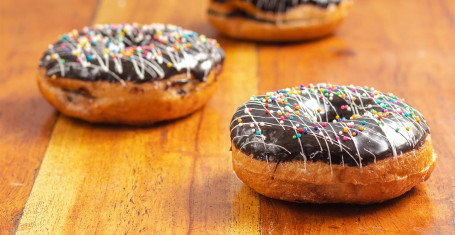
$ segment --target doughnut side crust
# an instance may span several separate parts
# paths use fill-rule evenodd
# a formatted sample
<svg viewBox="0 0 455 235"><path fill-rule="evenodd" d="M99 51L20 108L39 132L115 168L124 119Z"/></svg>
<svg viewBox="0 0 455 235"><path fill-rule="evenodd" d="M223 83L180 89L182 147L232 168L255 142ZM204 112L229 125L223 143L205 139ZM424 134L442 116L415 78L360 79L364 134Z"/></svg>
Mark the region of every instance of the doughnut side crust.
<svg viewBox="0 0 455 235"><path fill-rule="evenodd" d="M217 65L210 72L205 82L199 82L192 74L187 83L181 82L186 79L186 74L176 75L163 80L158 80L151 82L139 83L125 82L125 86L120 83L112 83L105 81L85 81L77 79L65 78L58 78L53 79L45 76L45 69L40 69L37 81L40 90L49 103L62 113L91 122L98 123L109 123L135 125L144 125L177 118L187 115L202 107L214 93L218 84L216 77L221 69L222 65Z"/></svg>
<svg viewBox="0 0 455 235"><path fill-rule="evenodd" d="M420 148L404 153L396 158L392 156L362 167L354 167L338 165L330 165L319 161L315 162L296 160L281 163L261 161L243 153L232 144L232 158L234 171L243 182L261 194L272 198L296 202L327 203L346 203L367 204L380 202L397 197L412 189L415 185L428 179L435 166L437 158L433 151L430 134L428 135L424 143Z"/></svg>
<svg viewBox="0 0 455 235"><path fill-rule="evenodd" d="M322 8L312 5L305 4L294 8L284 13L273 14L261 11L251 6L244 2L238 2L222 4L214 2L211 3L208 16L213 25L221 32L230 37L250 40L276 42L283 41L295 41L311 39L325 36L333 32L345 18L353 3L351 0L344 0L339 5L326 8ZM243 16L229 16L229 13L237 11L235 10L239 10L260 20L251 19Z"/></svg>

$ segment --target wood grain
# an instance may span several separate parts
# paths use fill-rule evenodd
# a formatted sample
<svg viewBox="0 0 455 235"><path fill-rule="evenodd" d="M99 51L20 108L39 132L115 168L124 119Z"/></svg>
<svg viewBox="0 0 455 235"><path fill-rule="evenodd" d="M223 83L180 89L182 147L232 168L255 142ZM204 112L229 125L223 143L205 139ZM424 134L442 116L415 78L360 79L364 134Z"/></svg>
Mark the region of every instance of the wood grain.
<svg viewBox="0 0 455 235"><path fill-rule="evenodd" d="M51 131L56 119L57 114L40 95L37 88L35 79L39 59L49 43L53 41L63 29L67 30L90 23L92 13L95 5L95 1L64 3L45 1L26 1L20 4L14 1L1 1L0 6L1 17L0 26L2 33L0 45L1 55L0 60L0 183L0 233L13 233L18 225L26 202L31 190L47 145ZM64 11L69 8L73 9L72 17L68 17Z"/></svg>
<svg viewBox="0 0 455 235"><path fill-rule="evenodd" d="M437 4L426 1L383 1L365 0L357 1L351 15L334 36L308 43L283 45L279 47L272 45L260 45L259 50L260 93L299 84L326 82L337 84L351 84L372 86L379 90L392 92L396 95L404 98L424 114L434 137L434 148L440 157L437 167L429 181L420 185L402 197L382 204L369 206L333 205L297 205L278 201L261 197L261 229L264 234L355 233L379 233L394 234L401 233L454 234L455 229L454 200L453 189L455 185L454 177L451 173L455 162L450 156L454 156L455 151L448 147L455 137L453 130L448 130L447 125L453 125L455 120L447 114L447 109L455 99L455 90L452 84L455 76L455 67L450 65L454 62L455 36L453 16L455 3L447 1L441 1Z"/></svg>
<svg viewBox="0 0 455 235"><path fill-rule="evenodd" d="M19 234L84 233L121 234L125 233L267 234L455 234L455 207L454 202L455 180L453 173L455 151L451 148L455 135L455 119L451 113L451 102L455 101L455 66L455 2L446 0L426 1L356 0L352 13L333 36L309 42L288 44L259 44L228 39L219 35L207 21L205 14L208 0L178 1L103 0L80 3L47 0L38 2L30 1L20 8L12 1L1 1L1 29L12 34L8 37L1 37L0 49L7 55L0 58L0 147L0 233L15 232ZM257 194L238 180L232 172L229 133L229 123L236 108L254 94L310 82L368 85L404 98L423 113L431 128L434 147L439 156L439 162L431 178L401 197L384 203L367 206L296 204L266 198ZM227 56L217 93L204 108L182 119L153 126L137 128L90 124L57 114L39 95L34 80L38 60L45 46L61 33L93 23L118 23L123 22L151 23L155 22L174 23L218 39L225 50Z"/></svg>
<svg viewBox="0 0 455 235"><path fill-rule="evenodd" d="M229 116L244 99L257 90L256 67L247 65L257 61L255 46L251 43L238 43L226 39L221 41L228 57L225 62L224 73L220 78L221 93L227 95L215 97L201 110L183 119L146 128L137 128L93 125L62 116L57 121L38 177L24 211L18 233L79 233L84 230L105 233L175 233L251 233L259 231L259 199L257 194L233 177L229 148ZM182 5L178 8L173 1L141 5L138 1L130 1L120 4L103 0L99 6L94 23L133 21L142 22L172 22L174 17L179 18L181 13L186 13L188 18L183 25L189 28L200 28L200 32L212 34L211 29L203 18L197 17L205 12L205 7L190 11ZM198 1L195 6L205 5L207 1ZM165 9L175 9L171 12ZM249 83L248 87L241 85Z"/></svg>

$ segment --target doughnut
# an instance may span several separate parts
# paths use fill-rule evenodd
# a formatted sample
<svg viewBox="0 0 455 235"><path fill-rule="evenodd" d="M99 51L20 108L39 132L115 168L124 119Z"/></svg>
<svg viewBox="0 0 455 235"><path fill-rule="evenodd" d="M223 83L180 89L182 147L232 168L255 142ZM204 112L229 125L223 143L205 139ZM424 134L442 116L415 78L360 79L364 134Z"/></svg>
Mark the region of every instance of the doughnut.
<svg viewBox="0 0 455 235"><path fill-rule="evenodd" d="M335 30L347 15L349 10L353 4L353 0L211 0L209 6L208 13L208 17L211 22L221 33L233 38L270 42L286 42L306 40L318 38L328 35Z"/></svg>
<svg viewBox="0 0 455 235"><path fill-rule="evenodd" d="M429 127L421 113L391 93L383 93L367 86L338 86L322 83L299 86L270 92L265 95L252 97L237 109L230 124L233 168L239 179L259 193L268 197L295 202L326 203L344 203L367 204L380 202L397 197L412 189L415 185L428 179L435 165L437 157L433 151Z"/></svg>
<svg viewBox="0 0 455 235"><path fill-rule="evenodd" d="M143 25L135 24L105 24L92 27L85 27L80 31L75 30L61 35L55 43L49 45L39 63L38 86L45 99L63 114L91 122L136 125L148 124L182 117L202 107L214 93L218 84L217 80L222 68L225 55L217 41L178 26L158 24Z"/></svg>

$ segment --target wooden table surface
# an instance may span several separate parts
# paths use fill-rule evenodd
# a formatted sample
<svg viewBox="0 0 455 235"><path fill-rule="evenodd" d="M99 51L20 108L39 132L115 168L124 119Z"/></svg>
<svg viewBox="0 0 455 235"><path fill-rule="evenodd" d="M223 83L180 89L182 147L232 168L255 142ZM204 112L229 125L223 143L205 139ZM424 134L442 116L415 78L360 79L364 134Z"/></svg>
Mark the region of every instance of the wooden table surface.
<svg viewBox="0 0 455 235"><path fill-rule="evenodd" d="M0 77L0 230L4 233L31 233L35 234L96 232L110 234L138 233L209 234L287 234L380 233L455 234L454 194L455 190L454 165L455 115L451 112L455 101L455 0L431 0L398 1L394 0L357 0L349 17L334 35L313 42L290 44L260 44L231 40L220 35L208 22L205 13L208 0L155 0L23 1L3 0L0 4L1 44ZM257 194L236 178L232 172L229 131L229 123L235 109L252 95L309 82L368 85L404 98L423 113L431 128L434 147L440 159L431 178L400 198L369 206L296 204L269 199ZM177 24L218 39L226 53L225 65L217 93L203 109L183 119L149 127L133 128L90 124L61 115L44 100L38 91L35 79L39 59L49 43L54 42L60 34L89 24L132 22L146 23L160 22Z"/></svg>

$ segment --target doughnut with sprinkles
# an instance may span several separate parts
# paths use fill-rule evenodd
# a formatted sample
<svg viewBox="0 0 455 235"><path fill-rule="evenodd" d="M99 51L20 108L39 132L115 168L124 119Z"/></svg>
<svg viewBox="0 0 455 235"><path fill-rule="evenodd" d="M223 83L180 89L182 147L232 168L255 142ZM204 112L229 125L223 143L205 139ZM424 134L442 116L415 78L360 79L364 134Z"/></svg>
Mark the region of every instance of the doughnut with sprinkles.
<svg viewBox="0 0 455 235"><path fill-rule="evenodd" d="M323 202L368 203L380 202L401 195L423 180L429 177L436 161L431 145L430 130L421 113L391 93L383 93L369 87L349 86L337 86L330 84L309 84L267 93L262 96L253 97L236 110L231 123L231 134L234 169L240 179L260 193L270 197L293 201L325 203Z"/></svg>
<svg viewBox="0 0 455 235"><path fill-rule="evenodd" d="M50 45L40 61L40 73L38 77L38 84L45 98L59 110L65 114L92 122L99 122L133 124L147 124L182 117L200 108L213 94L217 85L217 77L221 71L224 59L224 53L216 40L173 25L153 24L149 25L129 24L85 26L82 31L73 30L58 37L58 41Z"/></svg>

